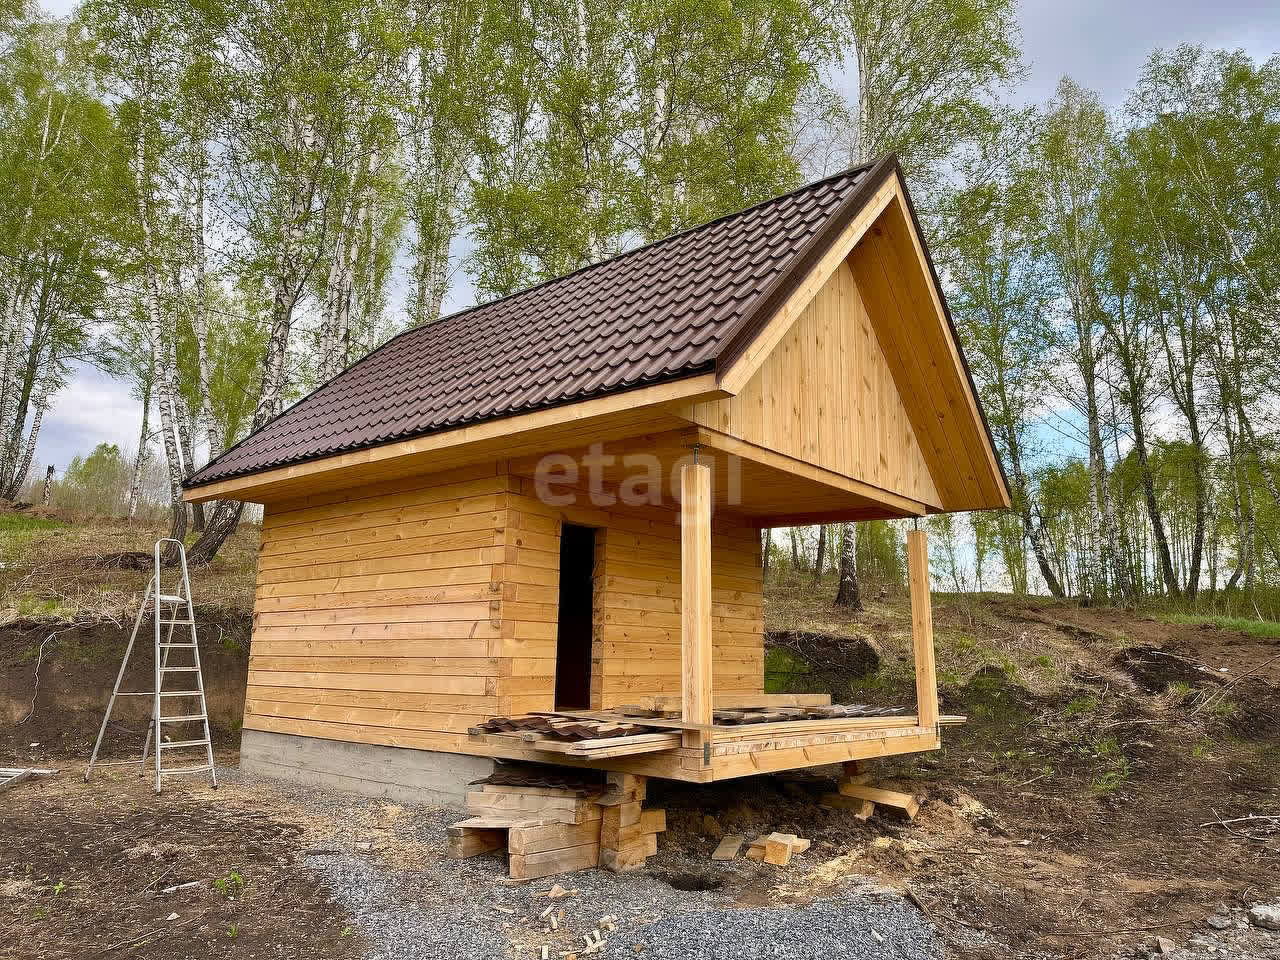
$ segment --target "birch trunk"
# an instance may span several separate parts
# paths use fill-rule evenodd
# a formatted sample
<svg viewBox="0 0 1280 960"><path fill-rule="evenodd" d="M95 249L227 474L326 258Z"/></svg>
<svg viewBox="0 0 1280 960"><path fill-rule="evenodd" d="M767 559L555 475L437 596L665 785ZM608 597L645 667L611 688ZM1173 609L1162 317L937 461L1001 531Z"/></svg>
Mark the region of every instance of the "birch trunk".
<svg viewBox="0 0 1280 960"><path fill-rule="evenodd" d="M307 184L291 183L288 190L288 209L273 263L271 327L265 351L258 401L251 425L251 432L259 429L279 412L284 394L287 356L293 312L306 277L301 277L298 261L304 219L319 175L317 170ZM207 518L205 531L188 552L188 561L192 566L210 563L224 542L237 529L243 510L243 501L224 500L218 502L212 516ZM296 113L289 117L288 135L293 151L300 151L305 137Z"/></svg>
<svg viewBox="0 0 1280 960"><path fill-rule="evenodd" d="M196 424L204 422L209 461L215 458L222 452L224 441L220 425L212 414L209 405L211 376L208 353L208 303L207 250L205 236L205 186L203 173L198 177L193 209L193 257L195 269L195 305L191 319L196 349L200 409L194 411Z"/></svg>
<svg viewBox="0 0 1280 960"><path fill-rule="evenodd" d="M187 509L182 497L183 464L177 431L175 376L174 364L170 361L174 355L173 332L164 329L159 307L159 292L150 219L151 202L149 176L146 169L145 115L141 123L135 150L139 204L144 285L144 298L153 353L163 358L157 371L156 384L157 401L169 480L171 521L168 537L180 541L185 539L187 527ZM178 552L170 544L162 555L162 562L170 565L177 562Z"/></svg>
<svg viewBox="0 0 1280 960"><path fill-rule="evenodd" d="M863 610L857 577L856 564L856 524L845 522L840 529L842 538L839 569L839 585L834 605L856 611Z"/></svg>
<svg viewBox="0 0 1280 960"><path fill-rule="evenodd" d="M49 385L43 382L33 405L32 423L24 451L16 466L8 488L4 493L3 499L14 500L18 495L24 483L32 461L43 419L49 403Z"/></svg>
<svg viewBox="0 0 1280 960"><path fill-rule="evenodd" d="M127 513L128 520L132 521L136 515L140 499L143 476L148 457L149 443L151 434L149 420L152 386L154 371L154 360L152 360L142 386L142 415L138 445L133 466L129 494Z"/></svg>

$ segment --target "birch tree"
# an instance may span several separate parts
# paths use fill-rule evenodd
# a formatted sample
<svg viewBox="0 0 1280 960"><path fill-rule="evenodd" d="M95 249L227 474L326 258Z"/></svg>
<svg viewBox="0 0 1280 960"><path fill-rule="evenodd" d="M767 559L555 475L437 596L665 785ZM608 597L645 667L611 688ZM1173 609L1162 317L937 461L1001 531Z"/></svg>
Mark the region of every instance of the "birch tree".
<svg viewBox="0 0 1280 960"><path fill-rule="evenodd" d="M1047 112L1034 148L1040 192L1039 205L1042 229L1038 242L1065 309L1060 331L1063 355L1073 375L1055 380L1061 396L1079 415L1087 456L1094 506L1095 542L1098 547L1097 565L1088 573L1091 592L1100 600L1112 595L1130 599L1134 591L1123 563L1103 433L1106 397L1099 396L1104 383L1107 344L1103 338L1101 277L1105 238L1099 221L1100 195L1112 133L1106 114L1096 96L1064 77Z"/></svg>
<svg viewBox="0 0 1280 960"><path fill-rule="evenodd" d="M229 113L226 182L231 206L246 213L242 226L253 252L250 264L265 287L267 333L251 429L256 430L280 413L290 392L289 353L297 308L310 289L318 267L331 255L340 188L346 172L338 162L361 122L377 113L367 106L380 95L379 73L394 56L405 32L400 7L390 4L371 7L349 0L330 0L319 7L299 0L284 0L265 6L249 3L228 7L214 71L226 91ZM219 501L202 535L188 554L192 564L208 563L238 524L243 507L239 501Z"/></svg>

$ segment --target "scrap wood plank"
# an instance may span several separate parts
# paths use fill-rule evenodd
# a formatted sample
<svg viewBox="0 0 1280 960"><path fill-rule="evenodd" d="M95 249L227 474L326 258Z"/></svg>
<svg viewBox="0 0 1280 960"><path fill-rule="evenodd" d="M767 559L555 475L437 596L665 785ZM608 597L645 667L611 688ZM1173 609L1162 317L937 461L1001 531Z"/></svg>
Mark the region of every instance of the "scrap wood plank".
<svg viewBox="0 0 1280 960"><path fill-rule="evenodd" d="M919 809L919 802L911 795L895 791L865 785L851 784L841 784L840 794L847 797L867 800L874 803L899 809L910 819L914 819Z"/></svg>
<svg viewBox="0 0 1280 960"><path fill-rule="evenodd" d="M5 790L33 777L40 776L50 776L58 773L58 770L37 768L0 768L0 790Z"/></svg>
<svg viewBox="0 0 1280 960"><path fill-rule="evenodd" d="M624 737L577 741L567 745L571 748L562 752L572 755L599 759L665 751L678 748L681 744L681 734L672 732L632 735Z"/></svg>
<svg viewBox="0 0 1280 960"><path fill-rule="evenodd" d="M736 858L745 840L745 836L734 834L723 836L710 858L716 861L728 861Z"/></svg>
<svg viewBox="0 0 1280 960"><path fill-rule="evenodd" d="M588 758L603 759L658 752L677 748L680 744L680 733L662 733L640 734L617 737L571 741L540 738L535 734L491 733L474 728L469 733L470 739L499 746L506 746L541 752L557 753Z"/></svg>

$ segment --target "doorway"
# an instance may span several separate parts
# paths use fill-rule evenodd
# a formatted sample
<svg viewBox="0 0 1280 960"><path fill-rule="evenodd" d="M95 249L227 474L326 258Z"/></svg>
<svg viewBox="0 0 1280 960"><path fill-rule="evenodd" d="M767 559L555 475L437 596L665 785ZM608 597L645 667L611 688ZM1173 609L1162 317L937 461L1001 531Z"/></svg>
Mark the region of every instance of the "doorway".
<svg viewBox="0 0 1280 960"><path fill-rule="evenodd" d="M554 710L585 710L591 707L591 662L593 603L593 574L596 532L594 528L563 523L561 533L558 629L557 637Z"/></svg>

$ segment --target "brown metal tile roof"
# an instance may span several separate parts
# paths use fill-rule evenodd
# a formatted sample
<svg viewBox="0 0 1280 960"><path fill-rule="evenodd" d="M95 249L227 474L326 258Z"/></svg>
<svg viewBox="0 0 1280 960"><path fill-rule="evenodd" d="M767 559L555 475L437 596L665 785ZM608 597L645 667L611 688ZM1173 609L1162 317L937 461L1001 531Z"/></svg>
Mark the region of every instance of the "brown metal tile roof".
<svg viewBox="0 0 1280 960"><path fill-rule="evenodd" d="M886 175L898 168L888 156L874 165L837 174L756 206L685 231L498 300L471 308L396 336L188 478L189 487L470 424L706 372L742 348Z"/></svg>

